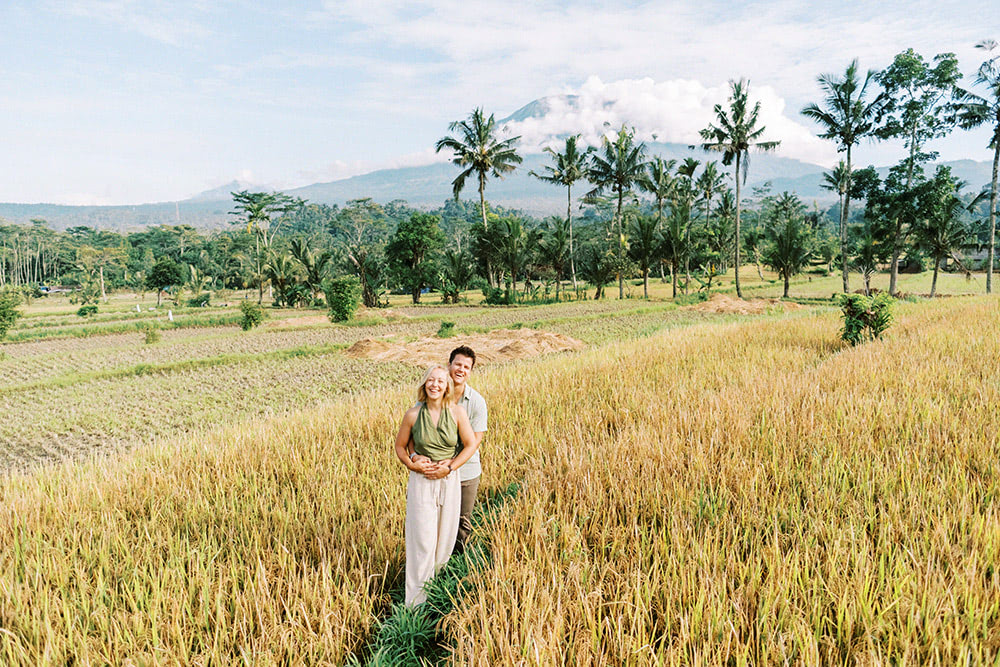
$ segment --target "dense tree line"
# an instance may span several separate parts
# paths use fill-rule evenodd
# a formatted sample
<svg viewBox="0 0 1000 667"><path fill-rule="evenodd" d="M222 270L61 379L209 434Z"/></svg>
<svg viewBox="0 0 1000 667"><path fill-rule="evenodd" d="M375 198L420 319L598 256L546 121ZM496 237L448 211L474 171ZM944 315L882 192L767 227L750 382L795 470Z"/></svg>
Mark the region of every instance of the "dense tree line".
<svg viewBox="0 0 1000 667"><path fill-rule="evenodd" d="M493 117L476 108L466 120L452 122L436 150L449 152L459 172L452 185L455 198L434 211L415 210L402 201L352 200L341 207L310 203L276 192L233 192L232 229L205 235L188 226L162 225L126 235L79 226L59 233L37 219L30 226L0 225L0 285L69 285L82 302L105 298L109 289L185 293L192 303L209 302L214 290L254 290L258 300L291 307L321 302L325 283L335 276L354 275L366 307L383 306L390 290L408 294L416 304L430 288L452 303L468 288L481 287L490 303L564 298L564 280L578 299L586 282L600 299L606 286L617 281L619 297L625 297L625 280L641 278L645 297L653 274L671 282L673 294L711 287L716 276L734 269L737 293L742 296L741 265L770 266L782 276L787 296L791 277L811 267L831 272L838 265L846 293L851 269L861 272L867 292L872 274L882 266L890 270L890 292L896 292L898 272L927 264L934 272L933 293L939 268L949 262L965 271L994 266L998 163L1000 159L1000 54L992 41L977 45L988 54L971 86L963 89L956 56L942 53L929 60L908 48L883 70L863 72L854 60L841 75L825 74L817 79L824 98L801 111L820 125L819 136L833 141L846 158L825 176L823 185L838 195L838 203L824 211L811 210L796 195L757 189L748 198L743 190L753 152L775 150L780 144L760 122L760 104L751 102L749 81L732 81L728 103L716 105L712 122L701 131L701 148L720 159L672 161L650 156L632 128L624 125L606 136L599 146L585 147L577 134L546 150L552 162L535 176L567 191L566 215L541 220L488 204L487 185L520 165L516 137L504 136ZM926 144L952 131L985 125L992 127L993 181L980 193L970 192L944 168L928 174L927 165L937 157ZM901 142L907 156L886 173L855 168L851 149L864 140ZM458 199L470 177L477 185L477 203ZM574 187L584 187L581 208L574 210ZM986 250L986 259L976 266L966 255ZM992 291L992 271L988 271L986 289Z"/></svg>

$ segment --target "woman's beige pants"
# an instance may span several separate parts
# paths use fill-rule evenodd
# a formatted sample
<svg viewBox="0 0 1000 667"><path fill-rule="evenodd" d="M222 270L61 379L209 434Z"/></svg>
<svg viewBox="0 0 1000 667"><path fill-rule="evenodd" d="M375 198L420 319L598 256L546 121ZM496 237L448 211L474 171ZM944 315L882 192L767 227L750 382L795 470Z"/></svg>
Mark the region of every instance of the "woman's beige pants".
<svg viewBox="0 0 1000 667"><path fill-rule="evenodd" d="M461 494L460 479L456 471L441 480L429 480L421 474L411 471L408 480L405 531L406 565L405 605L412 606L427 600L422 587L448 560L453 550L459 525Z"/></svg>

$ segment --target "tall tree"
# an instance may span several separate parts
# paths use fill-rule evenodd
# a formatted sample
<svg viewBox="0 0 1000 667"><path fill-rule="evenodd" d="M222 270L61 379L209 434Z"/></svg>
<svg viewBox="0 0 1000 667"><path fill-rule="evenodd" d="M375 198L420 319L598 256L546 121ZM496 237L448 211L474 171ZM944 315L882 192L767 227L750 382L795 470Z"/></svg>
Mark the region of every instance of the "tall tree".
<svg viewBox="0 0 1000 667"><path fill-rule="evenodd" d="M990 188L989 219L989 239L986 282L986 292L991 293L995 259L998 182L998 166L1000 166L1000 52L996 55L991 55L979 66L974 84L986 88L985 96L978 95L970 91L959 89L956 94L955 107L958 125L964 129L970 129L983 125L992 124L992 133L988 147L993 150L992 176ZM991 54L999 49L995 40L984 40L975 46Z"/></svg>
<svg viewBox="0 0 1000 667"><path fill-rule="evenodd" d="M631 240L629 250L632 258L640 268L643 276L643 294L645 299L649 299L648 284L650 267L656 262L658 262L662 244L657 218L640 214L633 217Z"/></svg>
<svg viewBox="0 0 1000 667"><path fill-rule="evenodd" d="M924 152L927 141L947 135L955 121L950 104L961 76L954 53L937 54L933 60L933 67L911 48L897 55L888 67L875 75L875 79L883 88L886 95L884 124L876 130L876 136L884 139L901 137L908 152L902 163L906 174L905 189L913 189L915 177L919 176L918 166L937 157L937 152ZM895 220L891 263L889 293L895 295L900 257L914 219L908 216L901 216Z"/></svg>
<svg viewBox="0 0 1000 667"><path fill-rule="evenodd" d="M484 229L488 229L485 199L485 186L488 177L502 178L506 174L511 172L523 161L514 147L520 136L502 139L498 138L498 130L493 113L487 119L482 108L475 108L467 120L449 123L449 131L457 133L457 137L447 136L438 140L435 146L435 151L450 150L453 154L452 162L462 170L452 183L454 198L458 199L468 177L475 174L478 180L481 219ZM492 283L494 278L488 266L488 280Z"/></svg>
<svg viewBox="0 0 1000 667"><path fill-rule="evenodd" d="M437 268L434 255L444 246L445 238L440 229L438 216L427 213L415 212L407 219L401 221L386 247L386 255L399 283L405 286L409 291L414 304L418 304L422 289L434 283L437 273Z"/></svg>
<svg viewBox="0 0 1000 667"><path fill-rule="evenodd" d="M719 202L715 208L715 214L706 227L706 239L710 249L717 254L720 273L724 273L728 270L730 258L734 255L732 247L734 234L735 208L735 200L732 190L727 187L720 192Z"/></svg>
<svg viewBox="0 0 1000 667"><path fill-rule="evenodd" d="M644 173L638 182L639 188L655 198L657 210L657 230L662 233L664 220L663 209L664 202L671 197L676 179L672 173L676 165L676 160L666 160L658 156L648 162ZM664 279L663 263L659 262L661 279Z"/></svg>
<svg viewBox="0 0 1000 667"><path fill-rule="evenodd" d="M788 298L790 278L807 267L812 254L812 235L804 217L805 207L798 197L786 191L765 207L764 217L765 223L764 227L767 240L763 253L764 261L782 276L784 284L783 298Z"/></svg>
<svg viewBox="0 0 1000 667"><path fill-rule="evenodd" d="M839 231L842 261L842 280L844 293L850 292L847 244L847 228L849 217L852 163L852 147L864 137L873 137L879 114L886 102L886 96L884 92L867 101L868 87L876 75L875 70L867 70L862 81L859 74L858 62L855 58L847 67L842 79L830 74L824 74L818 77L818 82L825 95L822 107L812 102L800 112L822 126L821 138L837 141L838 151L845 153L842 190L838 182L838 191L841 200Z"/></svg>
<svg viewBox="0 0 1000 667"><path fill-rule="evenodd" d="M934 298L940 266L947 257L954 257L958 249L969 240L970 234L969 228L963 218L965 206L959 195L962 184L952 177L949 167L938 167L934 179L922 185L918 200L918 218L914 234L917 248L927 253L932 259L934 266L930 296Z"/></svg>
<svg viewBox="0 0 1000 667"><path fill-rule="evenodd" d="M385 275L384 249L385 239L388 233L388 221L382 207L368 198L349 200L346 205L331 223L330 231L344 256L349 270L358 276L362 292L362 299L365 306L371 308L383 305L380 296Z"/></svg>
<svg viewBox="0 0 1000 667"><path fill-rule="evenodd" d="M674 203L662 231L662 248L661 253L671 266L672 297L677 298L678 275L681 267L685 262L690 250L687 240L687 223L690 218L690 203L682 199Z"/></svg>
<svg viewBox="0 0 1000 667"><path fill-rule="evenodd" d="M625 194L631 192L633 187L641 178L646 166L645 153L646 146L643 142L636 143L634 139L634 130L623 125L613 142L604 135L601 150L592 155L586 178L595 186L587 196L601 195L605 190L609 190L616 196L617 202L615 217L618 238L617 249L619 292L619 299L624 299L624 274L626 241L622 221L622 208Z"/></svg>
<svg viewBox="0 0 1000 667"><path fill-rule="evenodd" d="M304 276L304 282L310 291L312 299L315 303L323 289L323 284L332 259L331 253L325 250L317 254L313 251L309 239L302 237L297 237L292 239L290 247L292 257L301 265Z"/></svg>
<svg viewBox="0 0 1000 667"><path fill-rule="evenodd" d="M517 280L522 271L530 262L535 251L538 240L537 230L527 228L518 216L509 216L499 220L497 227L497 234L495 238L496 248L496 254L504 269L508 272L506 289L508 303L514 303Z"/></svg>
<svg viewBox="0 0 1000 667"><path fill-rule="evenodd" d="M741 182L745 181L749 167L749 150L766 151L773 151L780 145L780 141L760 141L766 127L758 126L760 102L757 102L749 109L749 82L739 81L730 81L731 91L728 111L720 103L713 106L717 124L711 124L699 132L705 141L702 145L703 149L722 153L724 166L734 165L736 211L734 237L734 259L735 281L738 297L742 299L742 294L739 276L740 266L740 248L741 244L740 225L741 208L740 195Z"/></svg>
<svg viewBox="0 0 1000 667"><path fill-rule="evenodd" d="M555 300L560 301L560 290L562 278L567 260L572 261L570 252L572 236L570 218L563 219L553 216L550 220L543 224L543 232L538 241L539 251L542 261L551 266L555 274Z"/></svg>
<svg viewBox="0 0 1000 667"><path fill-rule="evenodd" d="M247 233L253 234L255 239L255 262L259 294L258 303L263 303L264 263L274 237L279 229L281 220L285 215L303 206L306 201L280 192L251 192L244 190L231 193L235 208L229 214L237 216L236 224L245 224ZM182 244L181 257L184 252Z"/></svg>
<svg viewBox="0 0 1000 667"><path fill-rule="evenodd" d="M161 293L169 287L182 284L184 280L182 267L167 256L160 258L153 267L147 277L146 282L148 288L156 290L157 294L157 307L159 307L161 302Z"/></svg>
<svg viewBox="0 0 1000 667"><path fill-rule="evenodd" d="M528 173L533 176L547 182L565 186L567 190L567 213L566 217L569 233L569 243L568 254L571 275L574 291L578 289L575 262L575 257L572 215L572 185L585 176L587 160L592 148L581 150L579 145L580 134L567 137L563 152L558 152L549 147L543 148L552 158L553 164L544 166L544 173L540 174L533 171Z"/></svg>
<svg viewBox="0 0 1000 667"><path fill-rule="evenodd" d="M691 238L693 223L692 216L695 200L698 194L694 176L701 161L688 156L677 169L678 177L674 193L676 198L683 198L685 202L685 209L688 213L685 227L686 245L691 248ZM686 295L691 281L690 262L691 254L689 251L684 260L685 276L684 290Z"/></svg>

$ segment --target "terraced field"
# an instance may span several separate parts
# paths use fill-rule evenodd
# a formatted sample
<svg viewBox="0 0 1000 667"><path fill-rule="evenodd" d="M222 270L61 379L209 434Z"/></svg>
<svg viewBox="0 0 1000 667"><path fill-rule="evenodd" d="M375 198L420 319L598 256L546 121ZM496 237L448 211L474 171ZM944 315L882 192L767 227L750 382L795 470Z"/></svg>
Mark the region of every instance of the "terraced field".
<svg viewBox="0 0 1000 667"><path fill-rule="evenodd" d="M386 338L403 342L434 335L443 320L455 322L458 336L507 328L531 327L569 335L591 346L649 335L661 330L721 318L681 309L673 303L606 300L524 307L443 306L436 304L413 306L400 301L387 310L365 311L350 325L333 325L318 311L274 310L263 326L245 333L236 326L210 325L215 318L233 316L233 309L185 309L169 324L163 311L135 313L133 300L118 298L102 308L97 320L81 325L72 303L42 300L35 302L0 351L0 409L7 416L0 425L0 468L8 470L66 458L80 458L94 452L114 452L154 441L319 405L347 394L413 382L420 370L406 364L349 359L342 350L362 338ZM140 320L164 325L159 342L146 345L144 334L131 328Z"/></svg>
<svg viewBox="0 0 1000 667"><path fill-rule="evenodd" d="M999 477L997 472L1000 384L987 360L997 356L1000 305L994 297L899 303L896 322L884 340L849 349L837 340L838 315L827 307L753 316L710 315L654 301L455 311L430 306L405 311L412 318L400 332L383 318L354 328L315 324L272 331L193 329L156 344L219 352L198 364L39 388L24 403L9 404L7 415L29 411L48 429L79 423L82 434L115 433L119 441L80 440L79 452L114 449L117 454L83 464L50 466L0 481L0 659L13 665L81 663L262 664L342 664L353 656L366 660L374 622L389 610L402 568L404 474L388 454L392 435L419 368L346 359L329 335L417 337L447 318L470 331L519 323L586 338L589 350L477 370L476 385L490 398L491 427L484 456L485 492L518 483L517 497L476 534L490 552L485 568L468 576L460 603L437 624L446 659L458 664L994 664L1000 647ZM136 359L88 348L105 359L86 372L117 373ZM157 442L120 454L152 424L164 425ZM17 460L67 456L57 449L14 455ZM36 408L56 401L76 406L58 416ZM227 358L222 340L245 346ZM161 366L185 362L164 351ZM31 423L12 435L30 440Z"/></svg>

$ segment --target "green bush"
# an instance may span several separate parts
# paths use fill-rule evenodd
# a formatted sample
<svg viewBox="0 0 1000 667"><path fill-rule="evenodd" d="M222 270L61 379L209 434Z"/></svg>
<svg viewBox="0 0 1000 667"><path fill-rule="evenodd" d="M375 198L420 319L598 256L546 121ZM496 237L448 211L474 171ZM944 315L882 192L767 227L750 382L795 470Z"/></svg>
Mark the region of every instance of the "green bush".
<svg viewBox="0 0 1000 667"><path fill-rule="evenodd" d="M893 297L886 292L881 292L871 296L866 296L858 294L846 294L840 295L840 303L844 323L841 332L841 338L852 345L856 345L867 340L878 339L892 323L892 317L891 308L894 301Z"/></svg>
<svg viewBox="0 0 1000 667"><path fill-rule="evenodd" d="M352 276L342 276L328 281L324 288L326 299L329 306L328 316L331 322L344 322L352 319L360 304L361 296L360 284L357 278Z"/></svg>
<svg viewBox="0 0 1000 667"><path fill-rule="evenodd" d="M209 306L211 298L211 292L205 292L195 296L187 300L186 305L189 307L205 307Z"/></svg>
<svg viewBox="0 0 1000 667"><path fill-rule="evenodd" d="M484 286L482 290L484 298L484 303L487 305L508 305L512 302L508 299L506 291L504 288Z"/></svg>
<svg viewBox="0 0 1000 667"><path fill-rule="evenodd" d="M85 304L77 310L76 314L81 317L91 317L96 315L98 311L98 306L95 304Z"/></svg>
<svg viewBox="0 0 1000 667"><path fill-rule="evenodd" d="M142 322L138 327L139 330L144 333L144 341L147 345L156 343L160 341L162 337L159 329L151 323L147 322Z"/></svg>
<svg viewBox="0 0 1000 667"><path fill-rule="evenodd" d="M21 297L19 293L12 289L2 289L0 292L0 339L3 339L21 314L19 310L17 309L21 302Z"/></svg>
<svg viewBox="0 0 1000 667"><path fill-rule="evenodd" d="M438 331L436 335L440 338L450 338L455 336L455 330L454 332L455 322L447 321L442 321Z"/></svg>
<svg viewBox="0 0 1000 667"><path fill-rule="evenodd" d="M265 314L260 305L247 301L241 303L240 309L242 314L240 325L243 330L247 331L259 325L265 318Z"/></svg>

